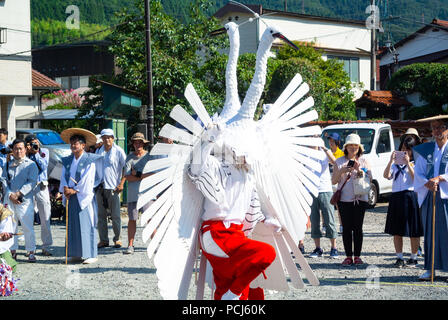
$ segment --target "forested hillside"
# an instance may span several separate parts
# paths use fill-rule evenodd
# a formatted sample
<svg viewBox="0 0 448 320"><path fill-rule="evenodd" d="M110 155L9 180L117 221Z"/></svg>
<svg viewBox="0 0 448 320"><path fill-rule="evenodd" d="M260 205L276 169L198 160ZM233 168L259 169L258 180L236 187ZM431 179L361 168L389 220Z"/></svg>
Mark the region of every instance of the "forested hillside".
<svg viewBox="0 0 448 320"><path fill-rule="evenodd" d="M31 0L31 11L33 23L33 32L38 34L33 35L33 46L55 43L67 37L67 33L73 35L73 32L62 32L59 25L55 22L55 30L51 30L52 20L65 21L69 15L65 13L66 7L73 4L78 6L80 10L81 30L79 34L113 25L117 22L115 13L123 9L132 10L136 0ZM423 26L422 22L430 23L433 18L448 19L448 0L377 0L385 33L379 35L381 41L389 37L395 42ZM308 14L346 19L366 20L369 14L365 12L370 0L286 0L288 11ZM161 0L166 12L172 16L183 21L187 20L190 1L182 0ZM285 5L285 0L249 0L241 2L253 4L261 4L264 8L283 10ZM210 0L211 5L209 11L210 16L214 13L228 1L225 0ZM394 19L386 20L391 16L398 17ZM43 35L49 31L51 35ZM44 19L47 23L41 23Z"/></svg>

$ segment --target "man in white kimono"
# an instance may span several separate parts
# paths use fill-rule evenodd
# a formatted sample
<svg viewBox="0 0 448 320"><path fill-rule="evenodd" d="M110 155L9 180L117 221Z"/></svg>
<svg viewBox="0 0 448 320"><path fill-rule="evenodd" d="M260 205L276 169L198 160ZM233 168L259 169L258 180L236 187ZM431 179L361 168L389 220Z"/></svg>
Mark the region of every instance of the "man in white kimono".
<svg viewBox="0 0 448 320"><path fill-rule="evenodd" d="M64 141L68 140L73 155L71 155L62 159L63 166L60 183L60 192L63 193L63 201L65 205L68 200L68 244L68 256L72 262L82 260L84 264L89 264L97 261L97 211L94 193L96 168L94 163L99 157L94 154L85 152L85 147L92 145L96 142L96 138L94 134L87 130L72 128L64 131L61 135Z"/></svg>
<svg viewBox="0 0 448 320"><path fill-rule="evenodd" d="M416 158L414 182L414 189L418 196L418 202L422 209L422 220L424 231L424 246L425 258L424 269L427 271L418 278L424 281L431 280L431 275L433 256L432 250L434 244L434 270L448 271L448 230L448 151L447 145L448 139L448 115L419 120L429 122L435 142L429 142L416 146L413 150ZM433 235L433 196L435 193L435 242L432 241Z"/></svg>

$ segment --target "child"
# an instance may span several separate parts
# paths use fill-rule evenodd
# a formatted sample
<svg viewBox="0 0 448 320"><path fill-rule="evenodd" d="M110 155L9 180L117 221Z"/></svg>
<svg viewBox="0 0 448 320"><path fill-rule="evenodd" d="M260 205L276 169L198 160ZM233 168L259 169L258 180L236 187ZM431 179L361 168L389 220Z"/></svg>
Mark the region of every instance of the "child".
<svg viewBox="0 0 448 320"><path fill-rule="evenodd" d="M16 267L17 263L13 258L9 249L13 244L13 234L16 227L15 221L13 217L13 212L5 207L0 203L0 259L5 260L7 264L11 267L13 271L16 271Z"/></svg>
<svg viewBox="0 0 448 320"><path fill-rule="evenodd" d="M412 148L420 143L414 136L408 136L400 142L399 150L405 152L403 159L399 161L396 150L392 154L390 160L383 174L385 179L393 179L392 192L390 198L385 228L385 233L389 234L394 236L394 243L397 259L394 265L400 269L406 265L403 258L403 237L410 237L411 249L411 256L407 263L408 266L417 266L417 255L421 236L423 236L423 228L416 195L413 188L414 172L414 165Z"/></svg>

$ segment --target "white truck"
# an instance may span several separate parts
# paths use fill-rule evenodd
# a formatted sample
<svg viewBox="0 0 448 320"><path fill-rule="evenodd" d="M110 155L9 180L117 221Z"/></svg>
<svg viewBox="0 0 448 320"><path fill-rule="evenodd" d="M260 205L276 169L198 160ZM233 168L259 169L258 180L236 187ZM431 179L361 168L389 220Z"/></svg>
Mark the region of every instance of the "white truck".
<svg viewBox="0 0 448 320"><path fill-rule="evenodd" d="M330 148L326 137L330 134L334 132L338 133L341 138L341 149L347 136L352 133L357 133L360 137L365 150L364 154L367 158L372 168L372 173L373 179L370 193L369 194L369 206L373 208L376 204L380 195L384 195L392 192L392 181L384 178L383 173L390 159L391 154L395 149L394 140L392 130L390 124L380 123L347 123L343 124L329 125L322 130L322 137L327 147Z"/></svg>

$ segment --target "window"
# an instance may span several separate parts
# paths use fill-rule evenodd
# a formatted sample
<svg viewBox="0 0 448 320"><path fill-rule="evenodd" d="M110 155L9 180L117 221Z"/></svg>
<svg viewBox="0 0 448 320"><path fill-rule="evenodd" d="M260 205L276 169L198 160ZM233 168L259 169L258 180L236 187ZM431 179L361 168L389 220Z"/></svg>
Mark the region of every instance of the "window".
<svg viewBox="0 0 448 320"><path fill-rule="evenodd" d="M43 145L62 144L66 143L62 140L62 139L58 133L51 131L47 132L44 132L36 133L36 135L38 139L42 144Z"/></svg>
<svg viewBox="0 0 448 320"><path fill-rule="evenodd" d="M372 129L349 128L351 129L329 129L325 130L322 134L322 138L327 148L329 148L329 144L327 136L334 132L338 133L341 138L341 142L340 146L341 150L345 142L346 137L350 134L355 133L360 136L361 140L361 144L363 145L365 151L363 152L366 154L370 153L373 143L375 133L376 132Z"/></svg>
<svg viewBox="0 0 448 320"><path fill-rule="evenodd" d="M333 56L327 56L328 59L332 59L337 60L343 63L343 67L346 72L349 76L351 81L354 82L359 83L359 58L357 57L353 57Z"/></svg>
<svg viewBox="0 0 448 320"><path fill-rule="evenodd" d="M1 28L0 26L0 44L3 44L7 42L7 29L5 28Z"/></svg>
<svg viewBox="0 0 448 320"><path fill-rule="evenodd" d="M390 141L389 132L388 130L384 130L380 132L379 138L377 146L377 152L378 154L382 153L386 153L391 151L391 145Z"/></svg>
<svg viewBox="0 0 448 320"><path fill-rule="evenodd" d="M81 87L88 87L89 83L89 76L72 76L70 77L58 77L54 80L58 83L61 84L61 85L64 90L69 89L77 89Z"/></svg>

